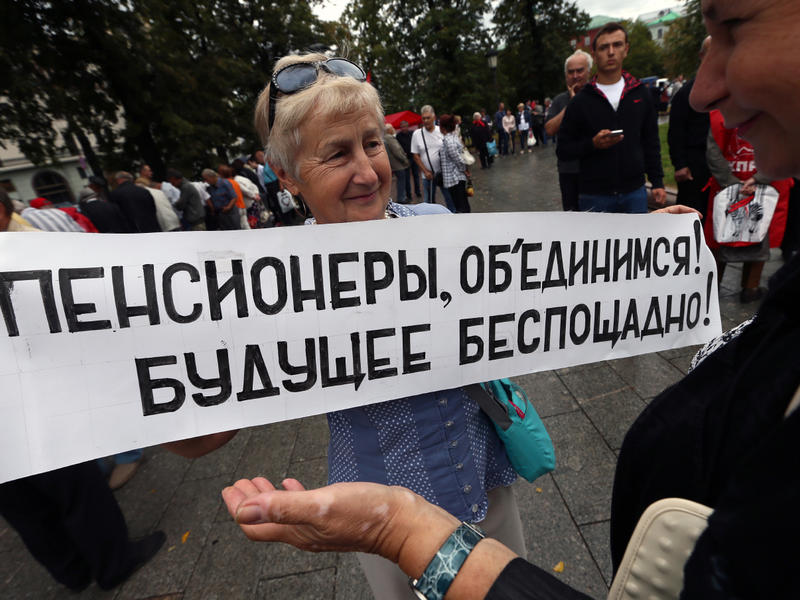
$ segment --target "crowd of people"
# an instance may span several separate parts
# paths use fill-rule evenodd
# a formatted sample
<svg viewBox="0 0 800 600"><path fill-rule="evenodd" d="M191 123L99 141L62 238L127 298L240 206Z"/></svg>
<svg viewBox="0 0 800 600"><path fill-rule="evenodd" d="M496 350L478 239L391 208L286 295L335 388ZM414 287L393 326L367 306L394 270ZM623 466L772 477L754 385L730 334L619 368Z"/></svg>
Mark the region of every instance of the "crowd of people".
<svg viewBox="0 0 800 600"><path fill-rule="evenodd" d="M174 169L159 183L145 164L137 175L118 171L111 191L101 177L92 179L77 208L56 212L41 199L17 213L6 193L0 193L0 230L138 232L253 228L292 223L277 197L284 190L308 209L307 225L402 218L470 211L466 186L471 175L465 132L485 169L492 166L489 144L497 137L501 157L555 140L563 210L646 213L649 202L666 205L656 107L648 89L622 68L630 46L625 28L613 22L603 27L592 40L592 55L579 50L565 59L566 90L547 103L519 103L515 112L500 104L494 119L477 110L466 133L458 117L421 107L422 126L412 132L405 121L398 132L386 126L379 96L361 67L348 60L315 53L281 58L257 103L255 123L267 151L202 172L203 182L190 182ZM281 491L264 478L242 480L222 492L230 512L251 540L288 542L306 550L354 550L376 598L586 598L527 560L518 507L510 487L517 476L490 421L462 387L329 413L329 487L306 492L296 479L284 479ZM793 301L799 290L799 260L790 256L755 318L701 351L689 376L654 399L629 431L619 456L612 509L611 547L615 570L640 516L653 501L672 495L692 499L715 509L686 566L684 598L793 597L798 592L791 545L800 488L790 461L798 442L798 375L792 351L800 329ZM707 213L713 199L704 183L747 188L784 181L786 202L792 177L800 175L796 133L800 127L786 83L739 58L739 53L776 57L791 72L799 65L788 44L798 8L789 0L778 0L751 9L774 36L732 32L717 0L703 0L710 38L703 47L701 72L675 95L669 145L679 185L679 204L661 211ZM158 531L143 541L130 541L117 509L103 490L104 510L88 528L87 490L97 490L98 474L91 467L80 472L64 470L0 485L0 512L21 532L29 548L60 582L77 591L93 579L111 588L148 560L164 542ZM232 440L236 431L168 443L167 448L185 457L204 456ZM87 553L84 546L111 543L96 532L98 518L112 522L114 550ZM720 261L762 260L769 237L749 256L717 254ZM67 522L52 505L78 506L79 517ZM30 509L45 487L63 490ZM741 0L730 0L725 11L744 10ZM744 292L761 277L749 270ZM63 556L44 546L49 533ZM112 574L106 573L111 555L117 562ZM394 174L398 198L390 199ZM446 208L435 202L438 187ZM739 84L749 78L761 88ZM63 569L72 560L80 569Z"/></svg>

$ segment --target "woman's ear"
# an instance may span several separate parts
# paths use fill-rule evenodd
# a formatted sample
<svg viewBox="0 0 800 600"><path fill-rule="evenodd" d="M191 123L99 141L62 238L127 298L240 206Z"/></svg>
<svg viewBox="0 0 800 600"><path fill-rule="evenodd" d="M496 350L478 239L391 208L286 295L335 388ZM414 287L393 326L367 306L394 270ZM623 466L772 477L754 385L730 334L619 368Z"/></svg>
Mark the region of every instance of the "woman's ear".
<svg viewBox="0 0 800 600"><path fill-rule="evenodd" d="M287 170L271 163L269 165L278 178L283 188L287 189L293 195L299 195L299 187L295 179L289 174Z"/></svg>

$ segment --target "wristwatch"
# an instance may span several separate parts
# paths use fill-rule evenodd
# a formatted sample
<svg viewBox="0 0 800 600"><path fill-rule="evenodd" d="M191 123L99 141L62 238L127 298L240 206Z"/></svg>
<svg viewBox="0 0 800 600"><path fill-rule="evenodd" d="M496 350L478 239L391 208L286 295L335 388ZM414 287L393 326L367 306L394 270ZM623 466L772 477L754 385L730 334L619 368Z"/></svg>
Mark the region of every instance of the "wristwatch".
<svg viewBox="0 0 800 600"><path fill-rule="evenodd" d="M481 529L474 525L462 522L460 526L449 536L429 563L419 579L409 579L409 584L419 600L442 600L459 570L472 550L485 536Z"/></svg>

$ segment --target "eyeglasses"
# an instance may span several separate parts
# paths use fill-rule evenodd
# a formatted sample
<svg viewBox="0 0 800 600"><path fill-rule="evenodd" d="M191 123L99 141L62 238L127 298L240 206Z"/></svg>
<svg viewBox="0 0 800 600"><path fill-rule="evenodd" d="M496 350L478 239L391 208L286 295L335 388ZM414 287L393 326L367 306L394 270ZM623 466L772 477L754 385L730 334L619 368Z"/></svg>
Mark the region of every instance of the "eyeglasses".
<svg viewBox="0 0 800 600"><path fill-rule="evenodd" d="M286 95L294 94L310 86L318 79L319 71L321 69L330 74L342 77L350 77L360 82L366 81L366 74L360 66L344 58L336 57L325 61L290 64L276 72L272 75L269 96L269 110L268 125L271 133L275 117L275 106L279 93Z"/></svg>

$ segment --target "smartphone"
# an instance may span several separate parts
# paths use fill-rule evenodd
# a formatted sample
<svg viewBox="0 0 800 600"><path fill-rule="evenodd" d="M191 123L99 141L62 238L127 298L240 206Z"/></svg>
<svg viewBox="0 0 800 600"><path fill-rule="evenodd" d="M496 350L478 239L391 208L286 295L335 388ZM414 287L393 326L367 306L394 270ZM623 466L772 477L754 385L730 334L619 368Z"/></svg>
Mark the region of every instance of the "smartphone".
<svg viewBox="0 0 800 600"><path fill-rule="evenodd" d="M617 129L619 130L611 130L608 135L613 136L619 136L623 134L623 130L621 129Z"/></svg>

